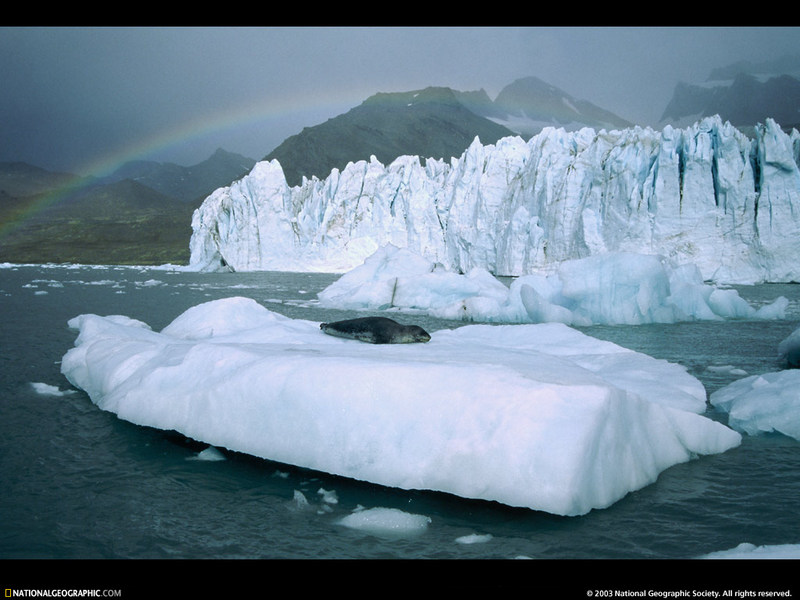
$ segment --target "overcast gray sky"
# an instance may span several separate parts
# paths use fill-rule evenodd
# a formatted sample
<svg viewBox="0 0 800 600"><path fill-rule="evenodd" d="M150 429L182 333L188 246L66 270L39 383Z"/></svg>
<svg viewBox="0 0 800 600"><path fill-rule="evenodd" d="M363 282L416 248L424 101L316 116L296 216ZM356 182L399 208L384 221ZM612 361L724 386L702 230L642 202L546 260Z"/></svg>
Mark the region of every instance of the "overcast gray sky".
<svg viewBox="0 0 800 600"><path fill-rule="evenodd" d="M678 81L698 83L706 79L711 69L742 60L762 61L800 52L800 28L754 27L524 27L354 27L262 27L160 28L0 27L0 161L23 161L49 169L88 174L114 168L126 160L149 159L191 165L206 159L218 146L259 160L290 135L351 109L376 92L411 90L434 85L466 91L484 88L493 99L504 86L521 77L536 76L580 99L588 100L631 121L655 127Z"/></svg>

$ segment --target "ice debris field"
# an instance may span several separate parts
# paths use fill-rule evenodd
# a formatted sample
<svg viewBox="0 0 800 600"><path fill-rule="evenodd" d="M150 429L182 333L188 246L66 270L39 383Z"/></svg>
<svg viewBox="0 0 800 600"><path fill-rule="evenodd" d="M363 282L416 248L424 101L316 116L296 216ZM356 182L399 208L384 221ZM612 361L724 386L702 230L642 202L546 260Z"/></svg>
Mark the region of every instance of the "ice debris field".
<svg viewBox="0 0 800 600"><path fill-rule="evenodd" d="M613 504L630 492L654 482L664 468L704 455L723 452L740 444L742 434L701 414L706 410L705 388L682 367L590 337L561 323L514 325L472 325L434 332L429 343L376 346L324 335L318 323L284 317L247 298L235 297L200 304L186 311L159 332L126 316L79 315L68 323L79 332L74 346L63 356L61 371L70 382L87 393L96 405L130 422L178 432L202 442L284 463L402 489L432 490L563 515L578 515Z"/></svg>
<svg viewBox="0 0 800 600"><path fill-rule="evenodd" d="M789 301L783 296L758 309L751 306L733 289L725 289L706 284L696 266L689 264L674 265L662 256L631 253L612 253L562 262L551 274L532 274L515 278L508 287L484 269L476 267L465 274L453 272L409 250L388 244L367 258L362 265L345 274L318 295L323 307L356 310L399 310L423 312L439 318L468 321L511 323L561 322L569 325L671 323L686 321L742 318L759 319L782 319Z"/></svg>

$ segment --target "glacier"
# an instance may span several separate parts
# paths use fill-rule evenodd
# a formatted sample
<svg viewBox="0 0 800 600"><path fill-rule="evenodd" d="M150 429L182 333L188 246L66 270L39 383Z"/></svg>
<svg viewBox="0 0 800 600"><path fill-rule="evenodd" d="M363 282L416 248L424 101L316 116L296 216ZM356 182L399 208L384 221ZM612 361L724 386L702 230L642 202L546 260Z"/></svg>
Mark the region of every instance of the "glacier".
<svg viewBox="0 0 800 600"><path fill-rule="evenodd" d="M705 280L733 284L800 281L800 169L800 133L786 134L773 119L757 126L752 139L715 115L682 130L669 126L660 131L641 127L611 131L586 128L572 132L549 127L526 142L520 137L503 138L493 145L482 145L477 137L459 158L441 159L402 156L385 166L375 159L352 162L322 179L312 178L290 188L277 161L260 161L247 176L211 193L193 214L189 270L347 272L387 244L408 249L455 272L467 273L478 267L498 276L519 276L550 271L562 262L613 252L661 255L677 263L695 263Z"/></svg>
<svg viewBox="0 0 800 600"><path fill-rule="evenodd" d="M145 323L122 315L81 314L68 322L78 333L74 345L61 359L61 372L72 385L85 391L98 407L134 424L176 431L203 443L284 463L395 488L430 490L571 517L608 507L629 493L654 482L669 466L739 447L743 435L705 415L706 389L684 367L593 338L563 324L475 325L435 331L429 343L375 346L323 334L318 323L279 315L249 298L232 297L192 306L158 332Z"/></svg>

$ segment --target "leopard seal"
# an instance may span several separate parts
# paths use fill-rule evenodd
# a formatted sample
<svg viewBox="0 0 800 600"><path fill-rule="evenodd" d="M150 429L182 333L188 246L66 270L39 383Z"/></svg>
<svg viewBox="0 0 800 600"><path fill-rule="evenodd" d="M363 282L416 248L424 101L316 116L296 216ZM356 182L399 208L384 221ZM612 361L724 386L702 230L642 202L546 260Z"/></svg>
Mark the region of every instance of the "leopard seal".
<svg viewBox="0 0 800 600"><path fill-rule="evenodd" d="M423 328L416 325L403 325L391 319L384 317L363 317L358 318L320 324L320 329L325 333L332 336L352 339L368 343L378 344L424 343L432 338Z"/></svg>

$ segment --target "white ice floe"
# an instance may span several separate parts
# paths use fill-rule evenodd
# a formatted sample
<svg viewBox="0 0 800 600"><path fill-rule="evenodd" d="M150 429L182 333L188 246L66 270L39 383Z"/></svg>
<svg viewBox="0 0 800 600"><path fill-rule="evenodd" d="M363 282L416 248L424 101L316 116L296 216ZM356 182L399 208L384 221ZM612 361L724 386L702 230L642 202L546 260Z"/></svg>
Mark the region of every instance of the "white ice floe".
<svg viewBox="0 0 800 600"><path fill-rule="evenodd" d="M454 273L408 250L386 245L367 258L362 265L345 274L317 295L323 307L358 310L402 310L423 312L440 318L471 321L517 323L561 322L570 325L672 323L681 321L738 319L784 319L789 300L782 297L759 309L752 307L733 289L722 289L705 283L694 265L673 266L664 257L629 253L611 253L563 262L553 273L518 277L508 287L483 269L475 268L465 274Z"/></svg>
<svg viewBox="0 0 800 600"><path fill-rule="evenodd" d="M738 431L753 435L764 433L777 432L800 440L800 370L786 370L747 377L736 381L710 395L711 404L728 413L728 425Z"/></svg>
<svg viewBox="0 0 800 600"><path fill-rule="evenodd" d="M516 325L473 325L433 332L429 343L378 346L324 335L316 322L295 320L270 311L249 298L235 297L194 306L159 332L125 316L80 315L68 323L79 332L74 347L63 356L61 372L101 408L133 423L179 432L200 442L284 463L397 488L431 490L567 515L577 515L609 506L632 491L652 483L665 468L705 455L723 452L740 444L742 435L704 415L706 394L701 383L680 366L589 337L562 324Z"/></svg>
<svg viewBox="0 0 800 600"><path fill-rule="evenodd" d="M743 543L729 550L718 551L700 557L706 559L796 559L800 558L800 544L767 545L757 546L750 543Z"/></svg>

